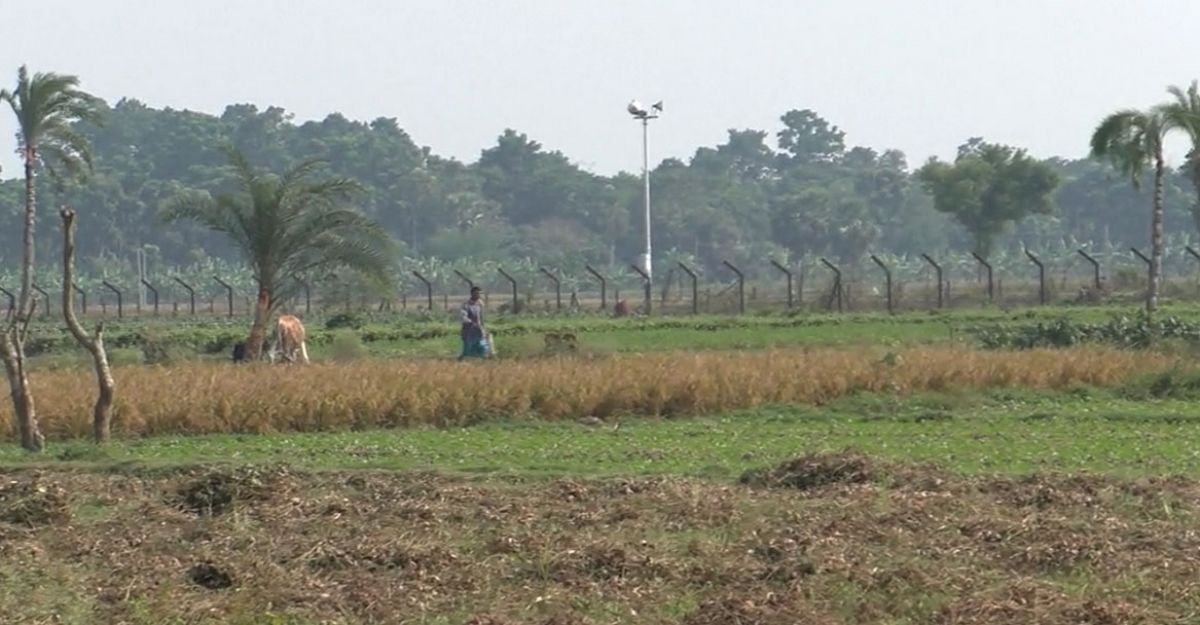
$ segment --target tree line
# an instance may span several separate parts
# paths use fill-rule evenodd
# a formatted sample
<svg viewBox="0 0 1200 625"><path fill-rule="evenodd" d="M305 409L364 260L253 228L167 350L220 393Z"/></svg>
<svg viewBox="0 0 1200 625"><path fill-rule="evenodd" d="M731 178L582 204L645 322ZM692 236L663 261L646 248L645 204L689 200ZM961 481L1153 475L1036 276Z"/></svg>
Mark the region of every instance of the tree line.
<svg viewBox="0 0 1200 625"><path fill-rule="evenodd" d="M362 187L354 206L398 241L397 258L506 263L523 260L579 275L584 266L627 266L642 250L640 173L603 176L582 169L568 157L513 129L506 130L471 163L463 163L415 143L394 118L355 122L335 113L320 121L297 123L281 108L231 104L221 115L150 107L128 98L111 105L97 101L99 124L82 119L71 128L92 147L92 169L86 183L55 184L48 175L37 178L37 193L51 205L69 204L78 212L80 265L82 273L131 273L135 249L143 249L156 268L241 260L236 245L197 222L164 222L163 212L177 197L198 191L228 191L237 187L238 175L222 148L231 144L254 166L277 174L311 159L322 159L318 174L353 179ZM779 130L730 129L725 143L698 148L689 159L664 159L651 172L656 261L668 267L680 260L718 274L723 260L754 267L769 259L827 256L845 264L861 261L867 251L905 255L1047 247L1068 240L1082 246L1147 246L1147 192L1133 187L1107 164L1095 159L1036 158L1017 148L968 137L953 163L930 162L914 169L903 152L847 145L842 130L812 110L792 110L781 115ZM0 181L0 271L15 271L20 259L24 197L24 183L21 177ZM1196 232L1190 172L1167 169L1163 175L1164 230L1176 233ZM38 242L54 253L60 244L52 231L41 231ZM1147 190L1154 188L1152 171L1139 171Z"/></svg>

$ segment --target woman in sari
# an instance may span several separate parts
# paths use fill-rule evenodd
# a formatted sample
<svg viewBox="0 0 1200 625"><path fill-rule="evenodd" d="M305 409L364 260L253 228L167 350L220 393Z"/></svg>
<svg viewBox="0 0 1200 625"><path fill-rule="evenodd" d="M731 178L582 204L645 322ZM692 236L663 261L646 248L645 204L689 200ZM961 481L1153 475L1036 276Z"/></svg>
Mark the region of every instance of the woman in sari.
<svg viewBox="0 0 1200 625"><path fill-rule="evenodd" d="M470 298L462 305L460 313L461 329L461 337L463 345L459 360L471 357L487 358L489 354L489 349L487 343L487 335L483 325L484 307L481 297L481 289L477 286L470 289Z"/></svg>

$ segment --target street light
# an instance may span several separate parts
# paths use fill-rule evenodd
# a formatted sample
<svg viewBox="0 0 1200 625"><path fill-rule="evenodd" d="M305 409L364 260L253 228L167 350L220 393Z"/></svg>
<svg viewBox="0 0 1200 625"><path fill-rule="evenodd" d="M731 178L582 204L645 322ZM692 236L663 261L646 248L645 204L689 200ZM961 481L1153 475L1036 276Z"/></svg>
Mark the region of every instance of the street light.
<svg viewBox="0 0 1200 625"><path fill-rule="evenodd" d="M641 121L643 128L643 165L645 228L645 250L642 265L647 277L645 301L647 315L651 313L652 291L652 251L649 172L648 165L648 124L649 120L658 118L664 109L662 101L657 102L647 109L636 100L632 100L627 106L627 111L633 118Z"/></svg>

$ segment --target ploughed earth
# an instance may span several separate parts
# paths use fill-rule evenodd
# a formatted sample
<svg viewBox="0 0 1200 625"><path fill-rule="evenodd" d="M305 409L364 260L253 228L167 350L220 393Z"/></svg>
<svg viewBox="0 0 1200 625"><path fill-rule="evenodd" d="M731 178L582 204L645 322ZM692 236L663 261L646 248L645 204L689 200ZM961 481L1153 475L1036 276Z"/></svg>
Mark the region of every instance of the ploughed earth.
<svg viewBox="0 0 1200 625"><path fill-rule="evenodd" d="M0 614L4 623L433 623L466 624L678 623L686 625L844 623L1167 623L1200 621L1200 482L1188 479L1050 475L965 477L924 466L886 464L852 453L810 456L744 476L738 483L671 477L561 479L370 472L297 473L279 467L89 470L25 470L0 473Z"/></svg>

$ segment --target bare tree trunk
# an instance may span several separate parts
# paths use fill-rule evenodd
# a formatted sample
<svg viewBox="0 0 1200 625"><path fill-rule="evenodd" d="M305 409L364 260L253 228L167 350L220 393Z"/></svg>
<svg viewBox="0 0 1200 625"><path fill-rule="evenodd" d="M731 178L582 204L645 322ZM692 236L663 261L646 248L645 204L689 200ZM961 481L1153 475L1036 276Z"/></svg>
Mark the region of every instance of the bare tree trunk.
<svg viewBox="0 0 1200 625"><path fill-rule="evenodd" d="M27 371L25 367L26 360L20 326L14 323L10 325L4 334L0 338L0 359L4 364L9 383L15 418L21 446L29 451L40 452L44 447L44 438L40 431L33 397L30 391Z"/></svg>
<svg viewBox="0 0 1200 625"><path fill-rule="evenodd" d="M74 222L75 212L64 206L60 211L63 225L64 248L63 253L63 282L62 305L64 318L71 333L77 341L91 354L98 384L98 394L93 413L93 431L95 442L101 444L106 443L110 437L115 389L115 385L103 341L103 322L99 323L92 338L88 336L76 317L72 299L72 286L74 282Z"/></svg>
<svg viewBox="0 0 1200 625"><path fill-rule="evenodd" d="M29 384L25 346L29 326L34 316L36 304L32 296L32 278L34 261L35 194L34 177L35 149L27 146L24 152L25 193L25 213L24 248L21 273L21 288L17 310L0 337L0 358L3 362L14 408L14 416L22 447L30 451L41 451L44 447L44 439L37 420L35 404Z"/></svg>
<svg viewBox="0 0 1200 625"><path fill-rule="evenodd" d="M246 347L246 359L252 361L259 360L266 334L266 329L269 321L271 309L271 291L268 285L260 285L255 310L255 314L251 330Z"/></svg>
<svg viewBox="0 0 1200 625"><path fill-rule="evenodd" d="M1151 240L1151 260L1149 282L1146 307L1148 313L1153 313L1157 310L1162 276L1164 201L1164 183L1165 165L1161 145L1155 151L1155 174Z"/></svg>

